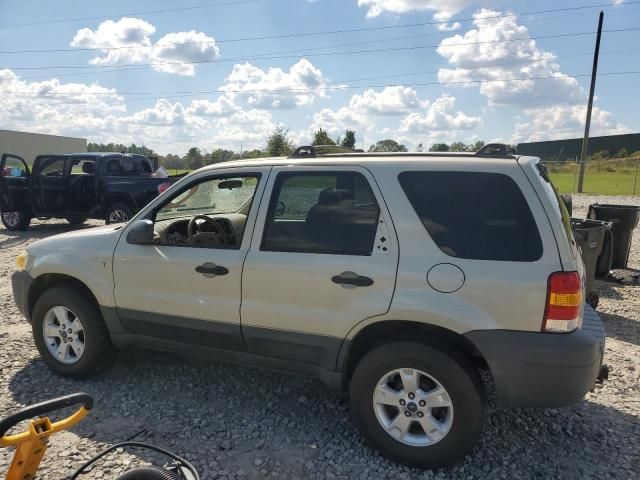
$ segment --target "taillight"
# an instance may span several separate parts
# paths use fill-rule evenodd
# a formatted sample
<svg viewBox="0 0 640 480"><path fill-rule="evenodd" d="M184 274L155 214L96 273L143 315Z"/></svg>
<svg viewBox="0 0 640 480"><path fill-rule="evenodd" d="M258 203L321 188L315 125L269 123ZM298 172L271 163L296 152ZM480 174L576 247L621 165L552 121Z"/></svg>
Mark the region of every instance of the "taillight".
<svg viewBox="0 0 640 480"><path fill-rule="evenodd" d="M549 332L569 332L576 329L579 325L581 306L582 308L582 288L580 275L576 272L554 272L549 277L548 281L547 298L544 318L542 326L542 331Z"/></svg>
<svg viewBox="0 0 640 480"><path fill-rule="evenodd" d="M171 185L169 182L164 182L160 184L157 186L158 192L160 194L167 190Z"/></svg>

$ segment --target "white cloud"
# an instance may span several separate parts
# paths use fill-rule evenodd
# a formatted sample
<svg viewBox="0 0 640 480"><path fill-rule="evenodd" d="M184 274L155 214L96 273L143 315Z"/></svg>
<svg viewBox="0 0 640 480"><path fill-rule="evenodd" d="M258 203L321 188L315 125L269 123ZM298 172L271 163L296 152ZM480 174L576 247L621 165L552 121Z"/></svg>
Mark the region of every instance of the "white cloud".
<svg viewBox="0 0 640 480"><path fill-rule="evenodd" d="M582 105L559 106L543 108L527 109L524 113L529 117L526 122L516 123L512 143L580 137L583 133L586 114L586 106ZM610 112L594 107L592 112L590 132L593 136L631 133L631 129L618 122L614 121Z"/></svg>
<svg viewBox="0 0 640 480"><path fill-rule="evenodd" d="M434 19L441 21L447 21L461 11L477 2L473 0L358 0L358 6L364 7L368 8L367 13L367 17L375 17L385 12L401 14L417 11L434 11Z"/></svg>
<svg viewBox="0 0 640 480"><path fill-rule="evenodd" d="M187 110L187 114L204 117L227 117L239 110L239 107L236 106L231 99L223 95L218 97L215 101L204 99L193 100Z"/></svg>
<svg viewBox="0 0 640 480"><path fill-rule="evenodd" d="M318 97L327 98L326 89L327 83L321 71L308 60L303 58L289 68L288 72L280 68L270 68L266 71L249 63L235 64L229 76L225 79L225 83L220 89L227 92L230 97L239 99L254 107L273 109L289 109L310 104ZM280 92L264 91L261 90L284 90Z"/></svg>
<svg viewBox="0 0 640 480"><path fill-rule="evenodd" d="M91 59L90 63L94 65L116 65L150 63L158 64L152 67L158 71L187 76L192 76L195 72L195 64L186 62L202 62L213 61L219 57L219 48L215 43L215 39L201 32L194 31L169 33L161 38L155 43L150 39L156 30L155 26L141 19L125 17L117 21L108 20L101 23L95 31L88 28L79 29L69 45L73 47L103 49L102 54Z"/></svg>
<svg viewBox="0 0 640 480"><path fill-rule="evenodd" d="M360 94L353 95L349 103L349 108L360 112L364 112L373 115L381 115L386 116L401 115L418 108L425 106L427 105L419 99L416 91L410 87L394 86L389 86L378 92L372 89L369 89Z"/></svg>
<svg viewBox="0 0 640 480"><path fill-rule="evenodd" d="M141 142L162 153L186 151L190 146L196 145L211 149L219 147L239 149L240 140L246 148L262 147L268 133L277 125L268 111L254 109L244 110L226 96L220 96L216 100L196 99L187 104L159 99L151 106L129 112L122 96L118 95L116 90L103 87L97 84L63 83L56 79L37 82L30 82L20 79L11 69L0 70L0 91L13 93L3 93L3 107L0 111L0 124L5 128L34 132L84 137L97 142L137 143Z"/></svg>
<svg viewBox="0 0 640 480"><path fill-rule="evenodd" d="M356 112L349 108L345 107L341 107L337 111L330 108L324 108L313 115L313 119L309 128L310 137L317 130L321 128L326 131L332 137L337 137L343 134L346 129L356 130L356 132L365 132L369 131L373 128L374 124L373 120L366 115Z"/></svg>
<svg viewBox="0 0 640 480"><path fill-rule="evenodd" d="M477 116L469 116L460 111L454 111L456 99L450 95L441 95L429 106L424 113L413 112L406 116L401 122L399 132L403 134L422 134L437 131L456 131L473 129L481 124L481 118Z"/></svg>
<svg viewBox="0 0 640 480"><path fill-rule="evenodd" d="M585 92L576 79L563 76L553 54L538 47L535 40L530 39L527 27L518 24L515 16L494 18L502 12L483 9L474 15L474 27L462 35L458 34L442 40L436 51L446 59L453 68L441 68L438 74L439 81L443 83L468 82L472 80L481 80L480 93L488 98L490 104L529 105L575 104L586 100ZM474 83L468 83L469 87L478 86ZM538 79L541 77L555 77L550 79ZM509 79L526 79L521 81L514 81Z"/></svg>

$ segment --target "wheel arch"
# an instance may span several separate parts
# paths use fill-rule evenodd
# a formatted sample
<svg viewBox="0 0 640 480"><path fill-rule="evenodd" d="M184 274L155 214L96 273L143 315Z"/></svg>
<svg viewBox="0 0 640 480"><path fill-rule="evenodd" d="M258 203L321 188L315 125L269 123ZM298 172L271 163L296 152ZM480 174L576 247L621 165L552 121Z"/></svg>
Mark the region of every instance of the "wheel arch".
<svg viewBox="0 0 640 480"><path fill-rule="evenodd" d="M68 286L78 293L82 295L99 309L100 307L99 302L94 294L88 286L83 282L75 277L69 275L56 273L46 273L35 278L29 290L28 297L28 318L32 318L33 310L38 298L47 290L54 287Z"/></svg>
<svg viewBox="0 0 640 480"><path fill-rule="evenodd" d="M106 193L102 203L101 211L101 215L105 217L109 207L117 203L123 203L127 205L131 208L134 213L139 209L133 197L126 193L121 192L115 193Z"/></svg>
<svg viewBox="0 0 640 480"><path fill-rule="evenodd" d="M346 389L357 364L364 355L373 349L384 344L397 341L415 341L433 344L436 338L439 346L444 345L455 350L471 360L476 369L490 371L487 362L476 346L464 336L451 330L432 324L414 321L394 320L385 320L370 324L359 331L350 339L345 339L341 346L337 362L337 368L342 374L343 383L342 388Z"/></svg>

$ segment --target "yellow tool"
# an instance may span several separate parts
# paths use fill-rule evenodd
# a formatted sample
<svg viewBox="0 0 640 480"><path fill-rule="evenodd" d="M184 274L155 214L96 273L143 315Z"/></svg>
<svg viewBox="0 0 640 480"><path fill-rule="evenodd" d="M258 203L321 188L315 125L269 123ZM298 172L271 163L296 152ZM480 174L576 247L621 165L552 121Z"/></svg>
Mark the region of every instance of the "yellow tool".
<svg viewBox="0 0 640 480"><path fill-rule="evenodd" d="M78 393L61 397L27 407L5 418L0 421L0 447L16 447L14 457L6 476L6 480L31 480L35 478L36 472L47 448L48 438L55 433L70 428L82 420L93 407L93 400L91 396L85 393ZM52 423L48 417L41 416L74 405L82 405L77 411L65 419ZM22 421L32 419L26 432L13 435L5 435L7 431Z"/></svg>

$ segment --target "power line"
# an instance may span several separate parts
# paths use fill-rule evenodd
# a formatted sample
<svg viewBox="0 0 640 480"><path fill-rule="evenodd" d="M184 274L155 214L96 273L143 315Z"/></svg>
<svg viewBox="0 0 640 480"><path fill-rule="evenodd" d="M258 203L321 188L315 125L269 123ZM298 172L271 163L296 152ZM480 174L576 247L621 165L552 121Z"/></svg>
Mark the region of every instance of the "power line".
<svg viewBox="0 0 640 480"><path fill-rule="evenodd" d="M210 44L214 43L218 44L248 41L277 39L350 33L387 30L447 24L454 20L449 21L434 21L372 27L309 32L302 32L287 34L269 35L223 39L216 39L215 41L172 43L153 45L123 46L113 47L87 47L56 49L26 50L10 50L0 51L0 54L15 54L69 52L76 51L103 51L150 48L172 46ZM611 3L605 3L563 8L505 14L482 17L484 19L494 19L521 16L526 16L560 12L574 11L597 8L614 8ZM150 13L160 13L201 8L207 8L220 5L218 4L189 7L123 14L122 16ZM106 17L87 17L73 20L71 21L90 20L105 18L112 18L121 15L114 15ZM63 21L44 22L16 25L19 26L38 25L64 22ZM622 3L616 7L640 4L640 0ZM460 23L474 21L476 17L469 17L463 19L455 20ZM230 2L223 4L248 3L262 0L246 0L242 2ZM11 26L0 26L0 28L8 28Z"/></svg>
<svg viewBox="0 0 640 480"><path fill-rule="evenodd" d="M337 80L332 83L337 84L343 84L368 80L375 80L380 79L433 74L439 73L440 69L436 70L405 73L350 79ZM463 69L466 71L474 71L489 68L513 66L514 65L531 65L548 62L548 59L534 61L526 60L512 62L496 63L486 66L471 67ZM158 91L154 92L137 92L133 93L125 92L118 92L117 95L159 95L177 93L185 93L181 91ZM111 95L115 93L102 91L96 92L83 91L79 92L70 92L50 92L53 94L68 95L72 95L76 94L81 95L89 94L100 95ZM38 92L20 91L0 91L0 94L25 94L39 96ZM592 52L579 53L564 55L560 58L567 58L583 56L591 56ZM624 51L625 54L633 54L634 52Z"/></svg>
<svg viewBox="0 0 640 480"><path fill-rule="evenodd" d="M265 0L236 0L234 1L229 1L205 4L192 6L178 7L166 9L130 12L113 15L86 17L79 17L67 19L54 20L8 25L0 25L0 29L7 29L34 26L76 22L83 21L100 20L137 15L150 15L193 10L217 7L240 5L259 2Z"/></svg>
<svg viewBox="0 0 640 480"><path fill-rule="evenodd" d="M217 40L218 43L273 39L306 36L324 35L393 29L423 26L449 24L452 20L447 21L435 21L375 27L367 27L327 31L305 32L286 34L234 38ZM11 25L0 25L0 28L11 28L27 26L52 24L70 22L105 19L126 16L155 14L215 7L220 6L252 3L262 0L244 0L240 1L200 5L188 7L180 7L168 9L124 13L105 16L75 18L66 20L58 20ZM515 13L482 17L487 19L517 16L522 16L600 8L613 8L612 3L601 3L580 6ZM614 7L640 4L640 1L629 1ZM474 16L462 19L455 20L460 23L474 21ZM136 47L110 47L115 48L138 48Z"/></svg>
<svg viewBox="0 0 640 480"><path fill-rule="evenodd" d="M579 32L512 39L469 42L463 42L452 44L444 44L403 47L349 51L327 52L293 55L277 55L284 52L276 52L271 56L265 56L270 54L262 54L257 56L223 59L180 62L162 62L135 64L107 65L81 66L75 65L39 66L17 67L5 67L12 70L39 70L62 69L85 69L90 68L99 69L108 68L119 69L128 67L145 68L153 68L159 66L168 66L191 65L233 62L252 60L265 60L307 57L319 57L341 55L357 55L375 53L405 51L442 47L447 48L454 48L471 45L505 43L544 39L573 37L594 34L593 30L586 32ZM605 30L606 33L616 33L640 30L640 26L630 28Z"/></svg>
<svg viewBox="0 0 640 480"><path fill-rule="evenodd" d="M414 87L439 85L440 86L493 83L498 82L510 82L540 80L574 78L589 77L591 73L570 75L563 74L532 77L491 79L479 80L466 80L446 82L420 82L364 85L334 85L311 88L306 87L274 89L220 89L196 91L184 91L164 92L180 94L173 96L161 96L156 98L175 98L200 95L237 93L269 93L273 94L284 93L311 93L321 91L356 89L372 89L392 87ZM73 95L148 95L159 94L163 92L125 92L121 93L113 92L55 92L46 96L35 97L39 99L55 99L54 95L58 96ZM640 74L640 71L622 71L620 72L610 72L598 73L598 76L615 76ZM25 93L21 92L0 91L0 94L13 95ZM28 92L30 97L39 94Z"/></svg>
<svg viewBox="0 0 640 480"><path fill-rule="evenodd" d="M95 75L99 74L126 71L141 70L149 68L147 67L130 67L132 68L127 68L108 70L108 69L96 71L83 72L63 73L55 74L55 78L83 76L88 75ZM424 74L436 72L412 72L410 73L404 73L389 75L371 77L367 77L363 79L351 80L352 81L358 81L385 78L389 78ZM610 51L602 52L602 55L617 55L621 54L638 55L640 52L624 50L625 51ZM20 79L30 81L44 79L51 80L51 75L40 75L38 76L21 76ZM586 55L592 55L592 51L587 53L572 54L557 56L553 59L560 59ZM478 68L488 68L486 67L475 67L470 70ZM525 61L522 63L527 63L530 61ZM521 62L513 62L517 64ZM530 62L533 63L540 63L538 62Z"/></svg>

